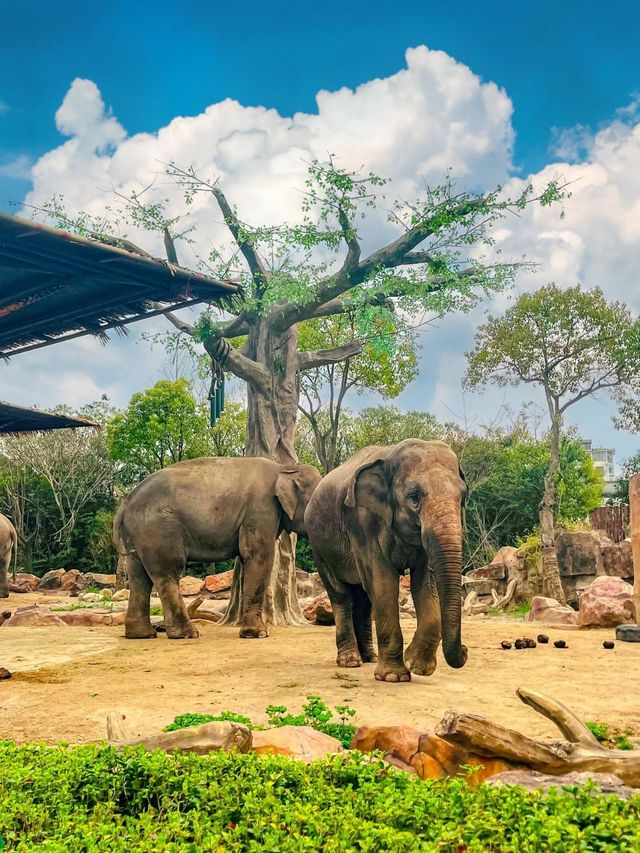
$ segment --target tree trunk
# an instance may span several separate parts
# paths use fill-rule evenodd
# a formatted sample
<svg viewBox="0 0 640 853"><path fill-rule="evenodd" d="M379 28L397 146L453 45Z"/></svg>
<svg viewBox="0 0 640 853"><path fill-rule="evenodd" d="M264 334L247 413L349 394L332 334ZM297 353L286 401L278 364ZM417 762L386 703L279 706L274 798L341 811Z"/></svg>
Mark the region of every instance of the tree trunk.
<svg viewBox="0 0 640 853"><path fill-rule="evenodd" d="M262 456L282 464L297 463L294 441L299 392L297 374L296 330L294 326L282 335L275 334L268 319L264 318L250 329L247 355L267 368L272 378L271 388L265 394L248 382L248 432L246 450L246 456ZM284 625L301 626L308 625L298 602L295 560L296 535L283 532L276 545L276 553L270 580L266 590L263 608L263 618L267 624L278 626ZM243 608L243 566L238 558L235 567L229 606L221 624L239 625Z"/></svg>
<svg viewBox="0 0 640 853"><path fill-rule="evenodd" d="M556 414L552 416L551 439L551 448L549 468L544 480L544 491L540 509L543 593L557 600L562 604L567 604L560 578L559 567L555 545L555 519L556 501L555 478L558 469L560 433L560 416Z"/></svg>

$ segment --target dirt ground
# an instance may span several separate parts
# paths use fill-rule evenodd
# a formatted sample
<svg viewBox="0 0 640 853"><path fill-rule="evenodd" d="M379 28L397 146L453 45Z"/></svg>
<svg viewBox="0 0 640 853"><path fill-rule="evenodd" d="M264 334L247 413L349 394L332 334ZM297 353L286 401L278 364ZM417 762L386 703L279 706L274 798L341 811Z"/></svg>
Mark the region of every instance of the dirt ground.
<svg viewBox="0 0 640 853"><path fill-rule="evenodd" d="M126 641L121 628L0 628L0 665L15 673L12 679L0 682L0 740L80 743L104 739L107 712L124 712L132 735L156 733L179 713L232 710L264 723L264 710L269 704L284 705L297 712L309 693L319 694L329 705L348 704L357 711L357 724L409 724L424 730L432 729L447 709L483 715L535 737L558 736L552 725L518 701L514 691L520 684L550 694L571 707L584 720L602 721L640 733L640 644L617 643L613 651L603 649L602 641L613 638L613 631L564 629L489 617L473 617L464 621L463 638L470 651L466 667L452 671L440 657L437 672L428 678L414 676L411 684L376 683L371 664L358 669L339 669L335 664L334 628L319 627L273 629L268 640L239 640L236 629L201 622L199 640L168 641L163 634L155 640ZM536 649L501 651L499 641L542 633L568 641L568 650L539 645ZM3 603L8 610L32 602L36 596L13 596ZM409 642L416 622L403 616L404 641Z"/></svg>

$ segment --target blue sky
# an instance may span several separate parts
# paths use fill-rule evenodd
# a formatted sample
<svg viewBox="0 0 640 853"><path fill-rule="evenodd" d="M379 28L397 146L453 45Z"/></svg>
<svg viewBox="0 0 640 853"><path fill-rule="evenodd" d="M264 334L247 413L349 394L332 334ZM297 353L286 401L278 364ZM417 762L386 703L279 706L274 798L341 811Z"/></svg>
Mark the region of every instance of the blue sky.
<svg viewBox="0 0 640 853"><path fill-rule="evenodd" d="M316 91L354 85L395 72L403 65L405 48L421 44L447 52L483 78L505 88L513 102L516 136L515 165L534 171L544 164L554 129L582 125L597 127L640 90L639 46L640 4L627 0L579 2L472 2L461 0L454 5L426 0L304 3L233 3L154 0L122 0L86 5L63 0L54 3L0 0L3 32L0 65L0 166L23 156L34 159L60 141L52 118L73 78L83 77L94 80L128 132L152 131L177 115L195 114L212 103L231 96L246 105L272 106L285 115L313 111ZM6 175L0 177L0 207L23 197L27 183Z"/></svg>
<svg viewBox="0 0 640 853"><path fill-rule="evenodd" d="M291 157L323 156L329 149L392 176L397 187L410 193L424 177L437 181L449 165L469 184L487 188L512 176L536 174L541 181L557 168L577 183L562 225L554 213L537 213L508 228L501 238L506 251L538 262L538 276L520 276L516 290L531 289L552 280L568 285L602 286L608 297L623 299L640 311L637 252L640 241L640 64L637 60L640 4L630 2L457 2L454 7L428 2L355 2L230 4L133 0L83 6L64 0L54 3L0 0L0 209L17 212L9 203L25 199L40 203L58 190L77 208L100 209L110 184L123 188L146 184L145 166L175 157L187 164L194 156L225 175L225 185L241 206L267 218L274 207L291 212ZM28 404L82 403L106 393L123 406L132 392L158 379L161 356L148 354L133 328L131 338L102 347L91 338L16 358L3 368L3 397ZM398 398L402 408L428 408L441 417L464 411L477 423L490 421L504 399L503 391L463 400L459 382L481 312L444 319L424 337L420 377ZM638 438L611 430L611 407L598 401L582 405L572 422L597 443L615 446L621 458L636 450ZM533 394L509 392L506 401L516 407ZM503 310L506 303L497 299L490 309ZM243 106L219 105L227 97ZM177 116L194 117L176 124Z"/></svg>

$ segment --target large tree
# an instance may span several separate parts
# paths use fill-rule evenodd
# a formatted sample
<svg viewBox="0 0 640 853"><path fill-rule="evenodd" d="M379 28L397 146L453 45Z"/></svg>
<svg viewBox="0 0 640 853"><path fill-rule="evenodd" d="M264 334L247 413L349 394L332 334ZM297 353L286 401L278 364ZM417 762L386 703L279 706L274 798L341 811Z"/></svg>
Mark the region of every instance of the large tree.
<svg viewBox="0 0 640 853"><path fill-rule="evenodd" d="M550 417L550 456L540 508L543 582L546 594L564 603L565 599L560 580L554 538L554 525L557 503L556 484L563 417L568 409L580 401L599 392L623 393L629 398L640 390L640 323L623 303L607 301L600 289L585 291L578 287L563 289L551 284L532 293L525 293L500 317L491 317L478 329L465 380L467 387L478 388L492 382L503 386L524 383L540 386L544 393Z"/></svg>
<svg viewBox="0 0 640 853"><path fill-rule="evenodd" d="M224 370L246 382L248 403L247 455L262 456L287 464L295 461L294 436L299 396L299 375L304 372L352 358L362 351L363 341L381 337L379 329L420 321L426 312L443 313L471 308L482 295L509 285L521 263L484 260L479 248L493 244L492 227L510 213L519 213L533 200L548 206L563 196L563 186L555 179L537 195L530 184L515 198L506 197L500 187L483 194L458 188L451 180L425 190L419 200L386 202L381 194L386 181L371 173L362 174L338 168L333 161L310 164L299 223L265 227L245 221L227 198L219 181L202 175L193 167L168 166L168 174L180 185L189 206L202 194L214 198L232 240L231 250L215 246L202 261L207 271L220 279L240 281L243 291L234 316L221 320L206 310L193 325L172 314L167 315L176 328L201 344L210 357L214 376ZM277 624L304 624L296 599L294 577L294 542L283 533L266 599L267 617ZM167 218L162 201L147 202L143 191L128 198L127 209L136 224L162 233L169 263L178 264L178 232L187 230L175 217ZM300 350L297 339L297 325L305 321L347 314L354 318L354 339L330 349ZM363 253L360 227L369 209L387 210L393 236L384 246ZM242 570L237 571L236 586L242 589ZM233 346L236 338L243 337L241 346ZM86 216L81 223L87 231Z"/></svg>

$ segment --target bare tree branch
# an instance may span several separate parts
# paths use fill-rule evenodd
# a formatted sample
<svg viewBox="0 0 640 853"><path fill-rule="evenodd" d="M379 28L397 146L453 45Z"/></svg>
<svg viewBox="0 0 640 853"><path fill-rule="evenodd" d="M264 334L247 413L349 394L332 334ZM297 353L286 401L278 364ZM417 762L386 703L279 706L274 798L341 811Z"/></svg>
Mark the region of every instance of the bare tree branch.
<svg viewBox="0 0 640 853"><path fill-rule="evenodd" d="M299 353L298 358L298 369L301 371L307 370L343 361L349 358L356 356L362 352L362 345L360 341L354 341L331 349L303 352Z"/></svg>

